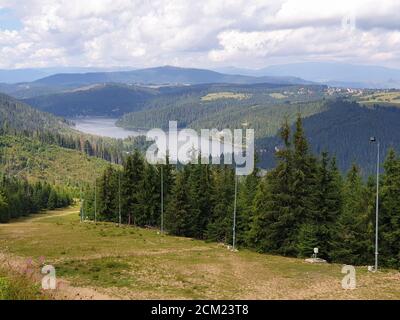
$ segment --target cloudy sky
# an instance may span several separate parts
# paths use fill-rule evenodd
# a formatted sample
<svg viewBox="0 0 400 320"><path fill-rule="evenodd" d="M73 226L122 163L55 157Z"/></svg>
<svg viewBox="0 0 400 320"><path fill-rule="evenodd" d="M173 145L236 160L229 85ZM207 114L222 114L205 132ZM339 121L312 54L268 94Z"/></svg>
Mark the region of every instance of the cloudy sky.
<svg viewBox="0 0 400 320"><path fill-rule="evenodd" d="M227 66L258 68L273 64L308 61L341 61L362 64L372 64L400 68L400 0L209 0L176 0L172 1L152 0L0 0L0 68L44 67L49 66L121 66L144 67L160 65L170 65L213 68Z"/></svg>

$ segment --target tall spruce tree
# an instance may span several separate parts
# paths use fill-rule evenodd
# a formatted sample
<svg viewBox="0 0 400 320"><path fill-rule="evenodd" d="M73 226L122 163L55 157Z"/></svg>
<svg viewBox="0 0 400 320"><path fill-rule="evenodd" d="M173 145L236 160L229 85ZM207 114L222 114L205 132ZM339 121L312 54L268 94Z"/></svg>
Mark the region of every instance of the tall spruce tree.
<svg viewBox="0 0 400 320"><path fill-rule="evenodd" d="M383 176L381 190L380 227L380 257L382 262L389 267L400 268L400 185L400 160L393 149L390 149L384 164L385 172Z"/></svg>
<svg viewBox="0 0 400 320"><path fill-rule="evenodd" d="M136 221L137 225L142 226L158 226L160 219L160 203L161 195L160 176L157 172L155 166L147 164L145 164L143 178L140 184L140 188L138 198L141 210L137 213L137 217Z"/></svg>
<svg viewBox="0 0 400 320"><path fill-rule="evenodd" d="M210 196L210 200L213 204L212 214L209 219L209 223L207 225L206 235L207 239L220 242L231 243L232 239L233 214L235 173L233 167L229 165L222 165L220 166L214 167L213 173L214 183L213 191Z"/></svg>
<svg viewBox="0 0 400 320"><path fill-rule="evenodd" d="M309 146L304 131L300 115L298 115L293 138L294 145L293 158L293 179L292 183L293 189L293 209L294 223L291 228L292 232L290 241L293 243L298 242L297 251L293 248L293 253L302 256L308 256L312 254L312 248L305 244L306 242L315 246L319 244L318 229L318 216L320 216L318 209L318 199L317 170L317 164L316 160L309 152Z"/></svg>
<svg viewBox="0 0 400 320"><path fill-rule="evenodd" d="M141 205L139 197L143 177L144 169L144 162L142 157L139 151L135 150L133 154L127 158L126 163L124 167L123 184L123 214L122 218L125 223L135 223L136 218L141 214Z"/></svg>
<svg viewBox="0 0 400 320"><path fill-rule="evenodd" d="M363 184L358 167L354 164L348 173L344 186L344 205L342 213L337 222L337 233L331 255L334 261L350 264L363 264L368 262L368 258L372 258L368 254L370 243L368 232L369 217L368 212L368 206L365 200L366 190Z"/></svg>
<svg viewBox="0 0 400 320"><path fill-rule="evenodd" d="M276 168L269 173L262 181L255 197L254 204L254 218L249 235L249 239L252 244L258 251L278 253L285 255L292 255L297 253L296 242L298 230L293 228L296 224L296 218L294 212L293 179L294 175L293 160L293 154L290 136L290 128L287 120L283 126L280 133L284 146L276 151L277 163Z"/></svg>
<svg viewBox="0 0 400 320"><path fill-rule="evenodd" d="M259 182L260 184L259 169L255 168L251 175L245 176L242 180L239 180L238 200L237 211L238 212L237 219L237 244L240 246L245 246L249 244L249 237L250 227L252 223L254 216L253 204L258 188Z"/></svg>
<svg viewBox="0 0 400 320"><path fill-rule="evenodd" d="M105 221L111 221L118 222L118 178L116 170L114 170L110 164L105 170L99 180L98 185L98 219Z"/></svg>
<svg viewBox="0 0 400 320"><path fill-rule="evenodd" d="M330 161L327 153L324 152L318 165L316 179L315 197L314 208L310 210L311 213L308 218L306 223L302 227L300 231L299 242L299 256L310 256L314 247L319 247L320 258L330 259L330 254L332 247L333 238L336 233L335 228L337 219L341 212L341 206L342 200L341 187L336 179L336 166L330 167Z"/></svg>
<svg viewBox="0 0 400 320"><path fill-rule="evenodd" d="M192 220L190 216L191 212L190 201L189 203L188 183L189 170L184 170L176 173L176 180L172 192L168 205L166 212L166 227L169 233L180 236L189 236L192 231L192 226L191 224Z"/></svg>

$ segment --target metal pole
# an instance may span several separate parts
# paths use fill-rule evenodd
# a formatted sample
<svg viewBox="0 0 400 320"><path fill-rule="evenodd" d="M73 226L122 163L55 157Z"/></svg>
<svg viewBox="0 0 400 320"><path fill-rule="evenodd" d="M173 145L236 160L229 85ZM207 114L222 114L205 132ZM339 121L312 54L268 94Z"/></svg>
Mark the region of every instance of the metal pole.
<svg viewBox="0 0 400 320"><path fill-rule="evenodd" d="M380 158L380 144L378 141L377 146L377 163L376 182L376 212L375 231L375 271L379 270L378 269L378 227L379 207L379 172L380 166L379 168Z"/></svg>
<svg viewBox="0 0 400 320"><path fill-rule="evenodd" d="M161 163L161 234L163 234L164 230L164 225L163 208L163 177L163 166Z"/></svg>
<svg viewBox="0 0 400 320"><path fill-rule="evenodd" d="M96 224L97 220L97 180L95 177L95 205L94 203L95 209L94 221Z"/></svg>
<svg viewBox="0 0 400 320"><path fill-rule="evenodd" d="M119 182L118 180L119 186L118 196L119 204L119 225L120 227L122 223L121 208L121 173L119 170Z"/></svg>
<svg viewBox="0 0 400 320"><path fill-rule="evenodd" d="M83 220L83 209L82 194L82 183L80 186L80 222L84 221Z"/></svg>
<svg viewBox="0 0 400 320"><path fill-rule="evenodd" d="M234 204L233 222L233 243L232 248L233 246L233 250L235 250L236 238L236 217L237 199L237 195L238 181L238 177L236 174L236 167L235 170L235 187Z"/></svg>

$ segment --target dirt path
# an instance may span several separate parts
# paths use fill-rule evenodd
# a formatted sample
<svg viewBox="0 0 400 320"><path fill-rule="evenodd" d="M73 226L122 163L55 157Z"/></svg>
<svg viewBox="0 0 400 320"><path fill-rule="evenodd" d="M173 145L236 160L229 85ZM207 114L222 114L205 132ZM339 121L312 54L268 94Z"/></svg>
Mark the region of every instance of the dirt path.
<svg viewBox="0 0 400 320"><path fill-rule="evenodd" d="M70 282L64 279L57 277L57 288L54 290L50 290L46 291L51 298L58 300L105 300L116 299L116 298L104 293L102 293L93 288L85 287L76 287L71 285ZM13 272L29 277L34 282L40 284L44 275L40 273L42 266L40 262L3 252L0 248L0 266ZM59 216L65 216L78 213L75 207L70 209L72 210L66 212L64 211L57 212L30 217L14 222L17 223L22 223L26 224L50 217ZM6 227L12 224L5 224L0 227Z"/></svg>
<svg viewBox="0 0 400 320"><path fill-rule="evenodd" d="M192 239L159 235L156 230L123 227L119 228L110 223L79 223L78 209L72 207L16 220L8 225L0 225L0 266L15 273L28 275L34 283L40 284L43 279L41 257L42 253L50 258L46 263L53 264L65 279L57 275L58 285L56 290L47 292L52 299L94 300L111 299L293 299L400 299L400 272L393 270L383 270L378 274L368 273L364 267L357 267L357 290L344 290L341 286L342 274L341 265L331 264L316 266L310 265L299 259L259 254L245 250L234 253L221 244L203 242ZM36 261L27 260L31 255Z"/></svg>

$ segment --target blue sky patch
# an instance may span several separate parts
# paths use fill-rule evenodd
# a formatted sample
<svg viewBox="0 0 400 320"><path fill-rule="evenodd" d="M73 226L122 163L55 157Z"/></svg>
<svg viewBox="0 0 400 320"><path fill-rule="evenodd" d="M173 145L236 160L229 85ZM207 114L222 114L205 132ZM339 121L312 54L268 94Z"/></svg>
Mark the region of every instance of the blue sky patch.
<svg viewBox="0 0 400 320"><path fill-rule="evenodd" d="M22 24L20 20L16 18L13 10L8 8L0 8L0 30L19 30L22 28Z"/></svg>

